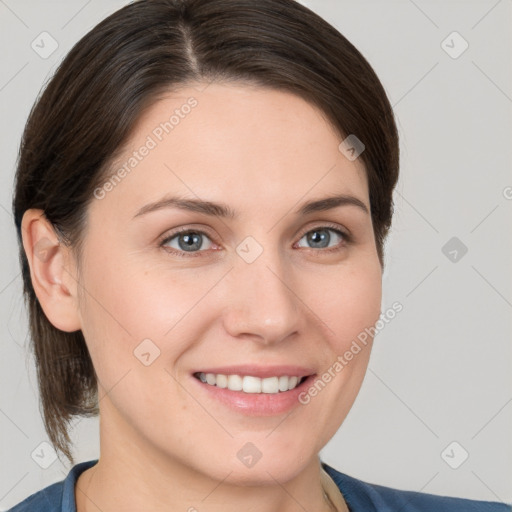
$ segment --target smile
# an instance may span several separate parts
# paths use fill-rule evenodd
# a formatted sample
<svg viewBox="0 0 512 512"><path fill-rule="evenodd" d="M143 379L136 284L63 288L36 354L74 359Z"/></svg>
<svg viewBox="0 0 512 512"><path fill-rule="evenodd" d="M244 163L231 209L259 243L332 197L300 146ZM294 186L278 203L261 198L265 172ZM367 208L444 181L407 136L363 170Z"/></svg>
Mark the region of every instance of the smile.
<svg viewBox="0 0 512 512"><path fill-rule="evenodd" d="M249 375L244 376L236 374L229 375L198 372L193 376L209 385L234 391L241 391L245 393L261 393L274 394L289 391L294 389L304 381L308 377L288 376L273 376L265 378L261 378Z"/></svg>

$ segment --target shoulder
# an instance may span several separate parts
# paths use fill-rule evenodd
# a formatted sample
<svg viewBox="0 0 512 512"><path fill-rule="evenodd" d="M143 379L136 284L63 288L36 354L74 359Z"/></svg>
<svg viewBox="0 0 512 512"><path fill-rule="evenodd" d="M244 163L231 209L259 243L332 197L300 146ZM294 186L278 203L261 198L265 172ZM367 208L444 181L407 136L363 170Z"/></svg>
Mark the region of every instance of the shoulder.
<svg viewBox="0 0 512 512"><path fill-rule="evenodd" d="M512 512L512 504L475 500L396 489L376 484L365 482L340 472L322 462L323 467L333 479L344 496L352 512L362 511L367 512L390 512L398 510L405 512L429 512L434 510L438 512Z"/></svg>
<svg viewBox="0 0 512 512"><path fill-rule="evenodd" d="M64 480L53 484L31 495L6 512L27 512L36 510L39 512L52 512L61 510L62 499Z"/></svg>
<svg viewBox="0 0 512 512"><path fill-rule="evenodd" d="M8 512L76 512L76 506L74 493L76 480L81 473L96 463L97 459L85 462L79 463L72 468L65 479L50 485L41 490L34 493L7 511Z"/></svg>

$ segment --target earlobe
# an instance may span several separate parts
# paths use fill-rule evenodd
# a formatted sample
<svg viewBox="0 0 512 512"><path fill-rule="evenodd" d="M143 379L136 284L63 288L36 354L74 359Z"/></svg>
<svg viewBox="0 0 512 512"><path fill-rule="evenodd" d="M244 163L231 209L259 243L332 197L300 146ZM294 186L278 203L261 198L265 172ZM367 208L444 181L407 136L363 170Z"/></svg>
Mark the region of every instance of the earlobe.
<svg viewBox="0 0 512 512"><path fill-rule="evenodd" d="M49 321L57 328L63 331L72 332L81 328L77 296L77 281L73 267L70 263L72 259L69 247L61 243L52 225L46 218L43 211L39 209L29 209L24 213L21 226L24 250L28 260L32 284L36 295L43 310Z"/></svg>

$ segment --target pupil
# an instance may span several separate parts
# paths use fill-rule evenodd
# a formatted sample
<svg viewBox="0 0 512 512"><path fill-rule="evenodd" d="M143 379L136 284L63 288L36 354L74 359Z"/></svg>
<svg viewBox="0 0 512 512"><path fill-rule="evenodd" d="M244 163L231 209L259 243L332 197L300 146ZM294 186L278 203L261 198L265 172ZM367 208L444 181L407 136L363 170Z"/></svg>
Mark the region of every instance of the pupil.
<svg viewBox="0 0 512 512"><path fill-rule="evenodd" d="M325 230L316 230L312 232L312 233L308 238L311 243L315 244L323 242L327 241L327 246L330 240L330 236L329 233ZM315 236L319 233L321 233L320 236ZM321 247L325 247L325 243L324 245Z"/></svg>
<svg viewBox="0 0 512 512"><path fill-rule="evenodd" d="M178 240L180 240L179 244L181 249L187 250L192 248L199 249L201 245L201 242L200 235L196 233L191 233L193 234L188 233L190 234L181 235L183 236ZM184 240L184 243L182 244L181 240Z"/></svg>

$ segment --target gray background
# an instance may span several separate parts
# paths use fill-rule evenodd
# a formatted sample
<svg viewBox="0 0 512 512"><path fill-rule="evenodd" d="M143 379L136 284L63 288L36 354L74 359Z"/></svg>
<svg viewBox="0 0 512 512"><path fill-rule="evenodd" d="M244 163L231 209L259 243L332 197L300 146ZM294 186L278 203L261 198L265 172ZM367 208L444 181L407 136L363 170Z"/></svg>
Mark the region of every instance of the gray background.
<svg viewBox="0 0 512 512"><path fill-rule="evenodd" d="M302 2L335 26L365 55L379 76L394 106L401 136L401 177L395 194L396 214L387 247L387 265L384 275L383 311L399 300L404 310L377 335L368 371L358 399L339 431L321 452L322 459L339 470L368 481L404 489L512 503L512 321L512 215L512 184L511 161L512 109L511 0L450 1L417 0L375 1L306 0ZM2 171L0 175L0 299L1 349L0 454L1 463L0 510L5 510L35 491L64 478L70 468L57 460L46 469L40 467L34 454L50 452L40 416L34 364L27 350L27 320L23 304L14 227L10 210L14 169L22 128L39 90L74 43L92 27L127 1L30 1L0 0L0 86ZM77 419L72 434L77 462L99 457L98 419ZM59 43L56 51L44 60L30 45L45 30ZM455 246L442 247L455 236ZM458 56L466 40L470 47ZM462 256L461 243L469 250ZM455 30L461 35L447 38Z"/></svg>

